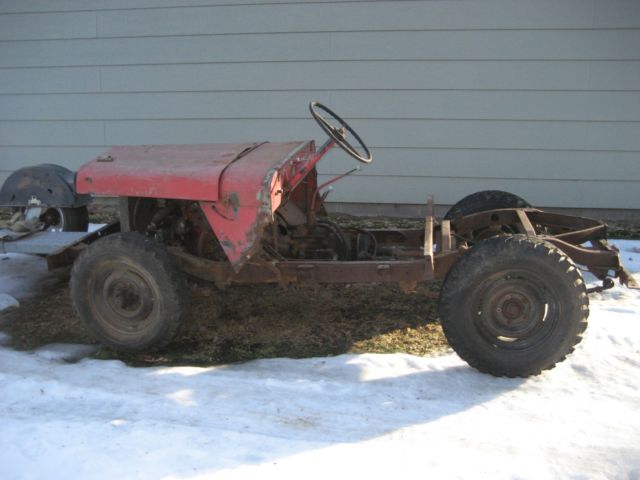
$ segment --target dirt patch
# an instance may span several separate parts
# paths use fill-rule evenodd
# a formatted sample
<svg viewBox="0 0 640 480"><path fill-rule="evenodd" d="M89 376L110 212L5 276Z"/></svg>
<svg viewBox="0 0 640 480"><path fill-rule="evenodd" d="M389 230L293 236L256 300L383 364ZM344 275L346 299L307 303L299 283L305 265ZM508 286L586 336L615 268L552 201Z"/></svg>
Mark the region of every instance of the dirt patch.
<svg viewBox="0 0 640 480"><path fill-rule="evenodd" d="M299 358L353 353L376 352L380 353L403 352L419 355L431 355L445 352L449 349L436 318L439 284L421 285L415 293L407 294L394 285L331 285L317 288L292 287L286 290L274 285L231 287L222 291L207 284L192 282L192 318L175 341L162 351L153 354L123 355L103 347L96 356L100 358L119 358L132 365L178 365L185 364L212 365L260 358L281 357ZM23 302L21 308L0 314L0 329L11 335L13 347L31 349L54 342L73 343L94 343L94 339L76 315L70 301L68 285L64 279L45 294ZM346 215L335 219L344 226L355 226L360 228L417 227L421 220L375 219L357 219ZM95 202L88 207L92 223L108 223L117 220L115 204Z"/></svg>
<svg viewBox="0 0 640 480"><path fill-rule="evenodd" d="M277 286L232 287L222 291L200 283L192 285L193 316L177 339L163 350L152 354L122 355L104 347L95 355L99 358L119 358L132 365L212 365L260 358L283 357L300 358L364 352L405 352L418 355L433 355L448 351L448 346L436 318L438 284L421 286L416 293L406 294L396 287L387 285L336 285L317 289L291 288L286 291ZM46 294L24 302L20 308L0 313L0 328L11 336L14 348L29 349L56 342L73 343L95 343L94 339L77 317L71 305L67 282L60 282Z"/></svg>
<svg viewBox="0 0 640 480"><path fill-rule="evenodd" d="M634 222L624 221L607 221L608 227L608 234L609 238L628 239L633 239L635 240L640 239L640 224Z"/></svg>

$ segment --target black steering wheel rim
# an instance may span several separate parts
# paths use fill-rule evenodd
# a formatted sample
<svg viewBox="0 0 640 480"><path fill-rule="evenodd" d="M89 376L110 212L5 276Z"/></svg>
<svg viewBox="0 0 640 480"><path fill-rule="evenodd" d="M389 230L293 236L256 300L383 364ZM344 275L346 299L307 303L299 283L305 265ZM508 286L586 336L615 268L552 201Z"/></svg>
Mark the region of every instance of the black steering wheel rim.
<svg viewBox="0 0 640 480"><path fill-rule="evenodd" d="M358 161L368 164L372 162L372 156L368 148L359 135L354 131L350 125L334 112L324 105L316 101L312 101L309 105L309 109L313 117L326 134L339 146L347 153ZM343 128L351 134L356 139L360 146L364 150L365 155L360 154L353 145L346 140L346 135L341 131ZM328 114L341 125L337 128L327 121L317 110L321 110Z"/></svg>

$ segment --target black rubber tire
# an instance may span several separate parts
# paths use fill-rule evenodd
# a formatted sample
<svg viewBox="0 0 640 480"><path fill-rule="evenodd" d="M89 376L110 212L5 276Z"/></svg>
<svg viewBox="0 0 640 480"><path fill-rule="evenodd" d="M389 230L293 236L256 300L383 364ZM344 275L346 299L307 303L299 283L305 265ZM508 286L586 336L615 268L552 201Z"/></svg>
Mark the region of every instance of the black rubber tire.
<svg viewBox="0 0 640 480"><path fill-rule="evenodd" d="M439 313L441 323L448 342L463 360L480 371L497 376L514 377L527 377L552 368L566 357L581 340L589 314L586 288L580 272L569 258L550 243L522 235L494 237L480 242L460 258L447 274L440 296Z"/></svg>
<svg viewBox="0 0 640 480"><path fill-rule="evenodd" d="M71 208L60 208L64 219L63 222L63 227L62 231L88 231L89 219L88 211L86 205L81 207Z"/></svg>
<svg viewBox="0 0 640 480"><path fill-rule="evenodd" d="M47 229L52 231L75 232L84 232L88 231L89 219L88 211L85 205L80 207L48 207L40 217L40 219L47 224Z"/></svg>
<svg viewBox="0 0 640 480"><path fill-rule="evenodd" d="M487 190L474 193L465 197L452 206L445 215L444 219L453 220L458 217L495 209L506 208L531 208L531 206L527 201L516 195L508 192L493 190Z"/></svg>
<svg viewBox="0 0 640 480"><path fill-rule="evenodd" d="M190 313L190 296L185 276L178 268L173 258L162 245L135 232L129 232L110 235L93 243L78 257L73 266L71 280L71 298L80 318L102 343L119 351L136 352L158 350L173 340Z"/></svg>

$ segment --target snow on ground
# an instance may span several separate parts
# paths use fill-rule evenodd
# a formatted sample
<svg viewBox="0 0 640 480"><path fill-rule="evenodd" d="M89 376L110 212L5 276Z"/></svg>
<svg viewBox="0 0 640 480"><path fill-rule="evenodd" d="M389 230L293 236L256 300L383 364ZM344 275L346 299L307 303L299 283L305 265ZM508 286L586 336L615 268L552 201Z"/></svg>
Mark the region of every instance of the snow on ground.
<svg viewBox="0 0 640 480"><path fill-rule="evenodd" d="M219 367L130 368L120 362L87 359L91 346L52 345L30 353L0 347L0 479L62 478L164 478L187 479L214 478L436 478L640 478L640 292L618 287L591 297L591 318L585 339L571 357L552 370L532 379L499 379L476 372L452 354L428 359L406 355L346 355L329 358L263 360ZM28 285L39 285L48 276L33 267L43 260L19 257L25 264L23 278L0 262L0 291L21 299ZM623 261L634 272L640 272L640 242L614 241L621 248ZM0 344L6 343L6 336L0 335Z"/></svg>

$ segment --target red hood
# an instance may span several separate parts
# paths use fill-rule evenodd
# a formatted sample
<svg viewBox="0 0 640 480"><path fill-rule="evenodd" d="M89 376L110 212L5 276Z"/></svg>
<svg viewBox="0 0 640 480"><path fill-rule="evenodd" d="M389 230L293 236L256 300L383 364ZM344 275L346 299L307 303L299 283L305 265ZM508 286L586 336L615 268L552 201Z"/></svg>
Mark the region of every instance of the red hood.
<svg viewBox="0 0 640 480"><path fill-rule="evenodd" d="M78 171L76 178L76 192L108 196L125 196L210 201L214 202L218 200L221 187L219 183L222 175L231 164L242 158L233 169L235 174L240 173L242 177L262 180L269 170L280 163L305 142L289 142L285 143L252 143L232 144L117 146L82 166ZM239 168L243 172L235 172Z"/></svg>

